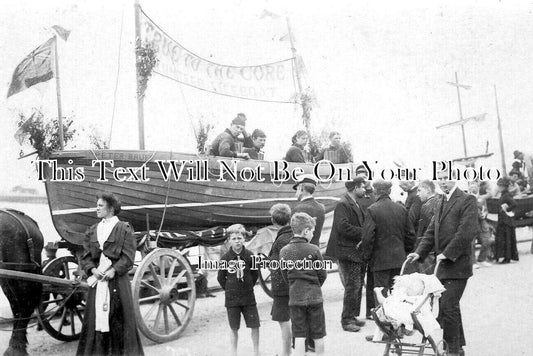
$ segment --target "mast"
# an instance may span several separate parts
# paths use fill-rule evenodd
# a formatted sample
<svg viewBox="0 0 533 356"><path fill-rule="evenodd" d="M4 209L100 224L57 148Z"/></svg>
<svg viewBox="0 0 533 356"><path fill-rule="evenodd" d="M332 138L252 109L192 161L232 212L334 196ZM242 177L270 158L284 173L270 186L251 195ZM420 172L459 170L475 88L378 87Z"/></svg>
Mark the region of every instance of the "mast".
<svg viewBox="0 0 533 356"><path fill-rule="evenodd" d="M457 92L458 99L459 113L459 118L462 122L463 118L462 107L461 103L460 90L459 86L458 75L456 71L455 73L455 81ZM465 136L464 124L461 124L462 137L463 141L464 152L464 156L467 157L466 139Z"/></svg>
<svg viewBox="0 0 533 356"><path fill-rule="evenodd" d="M59 67L58 58L57 43L58 43L57 39L57 35L54 35L54 60L55 66L56 88L57 103L58 115L59 137L60 143L60 149L64 151L64 136L62 118L61 96L60 85Z"/></svg>
<svg viewBox="0 0 533 356"><path fill-rule="evenodd" d="M139 72L137 68L137 48L140 48L141 44L140 23L140 7L139 0L135 0L134 6L135 12L135 56L136 62L137 100L138 125L139 145L140 150L145 150L144 133L144 96L139 94L139 85L140 81Z"/></svg>
<svg viewBox="0 0 533 356"><path fill-rule="evenodd" d="M504 148L502 131L501 126L501 121L499 111L499 107L497 95L496 85L494 85L494 90L495 102L497 117L498 126L499 140L500 147L501 161L502 167L505 173L504 175L506 175L507 169L506 169Z"/></svg>
<svg viewBox="0 0 533 356"><path fill-rule="evenodd" d="M291 48L292 53L294 58L296 78L298 89L300 96L303 94L302 81L300 75L301 75L300 70L300 58L297 52L295 45L295 41L293 33L291 28L290 21L289 17L286 17L288 32ZM306 129L310 136L310 109L306 100L301 100L302 112L302 116Z"/></svg>

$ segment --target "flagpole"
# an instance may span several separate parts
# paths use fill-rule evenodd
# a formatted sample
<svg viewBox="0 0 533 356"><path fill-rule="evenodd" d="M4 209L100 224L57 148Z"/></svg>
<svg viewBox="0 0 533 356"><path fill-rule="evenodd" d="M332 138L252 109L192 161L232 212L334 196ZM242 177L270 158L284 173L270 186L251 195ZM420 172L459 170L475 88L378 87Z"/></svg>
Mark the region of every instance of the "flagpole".
<svg viewBox="0 0 533 356"><path fill-rule="evenodd" d="M62 118L61 96L60 87L59 62L58 59L57 43L58 43L57 39L57 35L54 35L54 58L55 66L56 88L57 99L58 119L59 131L60 149L63 150L64 148L64 136Z"/></svg>
<svg viewBox="0 0 533 356"><path fill-rule="evenodd" d="M139 141L139 149L143 151L145 147L144 136L144 97L138 93L140 93L139 87L140 79L139 72L137 68L137 48L140 48L141 44L140 16L140 7L139 0L135 0L134 6L135 12L135 46L136 44L135 53L136 64L137 96L138 129Z"/></svg>
<svg viewBox="0 0 533 356"><path fill-rule="evenodd" d="M505 173L504 175L507 175L507 171L505 161L505 157L503 139L501 125L501 121L499 111L499 107L497 95L496 85L494 85L494 92L496 109L498 126L499 140L500 147L501 161L502 166Z"/></svg>

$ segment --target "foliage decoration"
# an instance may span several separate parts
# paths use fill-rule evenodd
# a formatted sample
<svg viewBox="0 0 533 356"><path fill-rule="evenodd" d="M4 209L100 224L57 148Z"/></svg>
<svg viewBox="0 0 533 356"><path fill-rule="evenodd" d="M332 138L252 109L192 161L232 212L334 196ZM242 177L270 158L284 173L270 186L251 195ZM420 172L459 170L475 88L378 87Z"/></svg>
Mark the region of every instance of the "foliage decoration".
<svg viewBox="0 0 533 356"><path fill-rule="evenodd" d="M204 121L200 118L196 121L198 122L197 129L195 130L197 145L197 150L199 154L206 154L206 143L208 139L210 130L213 128L213 125L208 123L208 124L204 123Z"/></svg>
<svg viewBox="0 0 533 356"><path fill-rule="evenodd" d="M47 159L53 151L61 150L59 134L59 121L57 117L51 120L46 120L43 113L39 109L35 109L29 118L24 113L19 113L19 119L17 123L19 129L16 135L21 144L27 139L36 151L40 159ZM76 130L70 127L74 121L70 118L63 118L62 122L63 128L63 135L65 145L73 139Z"/></svg>
<svg viewBox="0 0 533 356"><path fill-rule="evenodd" d="M148 42L144 42L141 44L136 46L136 65L138 77L138 87L137 94L139 98L144 98L147 87L148 81L152 74L154 68L158 62L157 56L157 52L152 43Z"/></svg>

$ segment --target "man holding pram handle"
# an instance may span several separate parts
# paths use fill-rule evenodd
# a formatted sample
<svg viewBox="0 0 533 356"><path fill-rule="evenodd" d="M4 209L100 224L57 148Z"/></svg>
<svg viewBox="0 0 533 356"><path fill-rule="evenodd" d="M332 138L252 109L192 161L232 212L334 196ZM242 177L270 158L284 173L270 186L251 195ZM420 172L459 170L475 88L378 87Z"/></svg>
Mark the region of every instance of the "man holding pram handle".
<svg viewBox="0 0 533 356"><path fill-rule="evenodd" d="M466 286L468 278L472 275L472 264L471 255L472 243L479 232L477 204L474 196L465 193L456 187L456 181L451 180L447 172L443 172L438 175L440 189L445 193L435 208L435 214L431 222L415 252L407 256L414 261L423 261L431 251L435 251L437 260L442 261L436 274L446 290L440 300L440 310L438 319L444 331L444 339L446 343L449 356L464 355L464 350L465 340L460 308L460 301Z"/></svg>

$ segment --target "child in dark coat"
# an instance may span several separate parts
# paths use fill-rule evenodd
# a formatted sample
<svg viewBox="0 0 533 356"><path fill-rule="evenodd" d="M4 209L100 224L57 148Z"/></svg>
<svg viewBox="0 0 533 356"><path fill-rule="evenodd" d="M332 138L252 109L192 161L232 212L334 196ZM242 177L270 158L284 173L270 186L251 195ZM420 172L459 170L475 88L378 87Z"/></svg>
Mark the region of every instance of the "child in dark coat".
<svg viewBox="0 0 533 356"><path fill-rule="evenodd" d="M510 180L506 177L498 180L498 188L501 195L499 199L500 210L498 214L498 224L496 230L495 253L495 259L504 258L500 263L509 263L511 259L518 261L518 255L515 228L513 224L513 219L514 213L512 212L516 206L516 203L509 192Z"/></svg>
<svg viewBox="0 0 533 356"><path fill-rule="evenodd" d="M280 356L289 356L291 351L291 333L289 303L289 286L282 276L281 269L271 269L271 287L273 302L271 313L272 320L279 322L281 333L282 348ZM270 261L279 261L281 249L289 243L293 236L292 230L289 224L291 217L291 212L290 207L286 204L275 204L270 210L272 222L282 226L278 232L268 257Z"/></svg>
<svg viewBox="0 0 533 356"><path fill-rule="evenodd" d="M259 356L259 317L253 288L259 276L259 270L251 270L252 262L252 254L244 248L245 227L240 224L236 224L229 227L227 231L230 248L228 252L221 258L221 262L226 261L228 265L231 265L236 268L219 269L217 279L221 286L225 291L225 305L227 309L229 323L231 330L231 352L232 356L237 356L238 335L238 331L240 327L241 313L244 317L247 328L252 328L251 333L254 351L254 355Z"/></svg>
<svg viewBox="0 0 533 356"><path fill-rule="evenodd" d="M324 343L323 339L326 334L324 308L321 287L327 276L326 269L314 267L323 264L323 259L318 247L309 243L313 236L315 221L312 217L305 213L295 213L291 219L291 227L293 231L294 237L280 252L281 260L292 264L293 268L282 269L282 275L289 285L289 307L293 336L295 340L295 356L303 356L305 352L305 339L308 336L315 341L316 356L324 355ZM302 264L306 262L312 262L313 268L298 268L298 264Z"/></svg>

